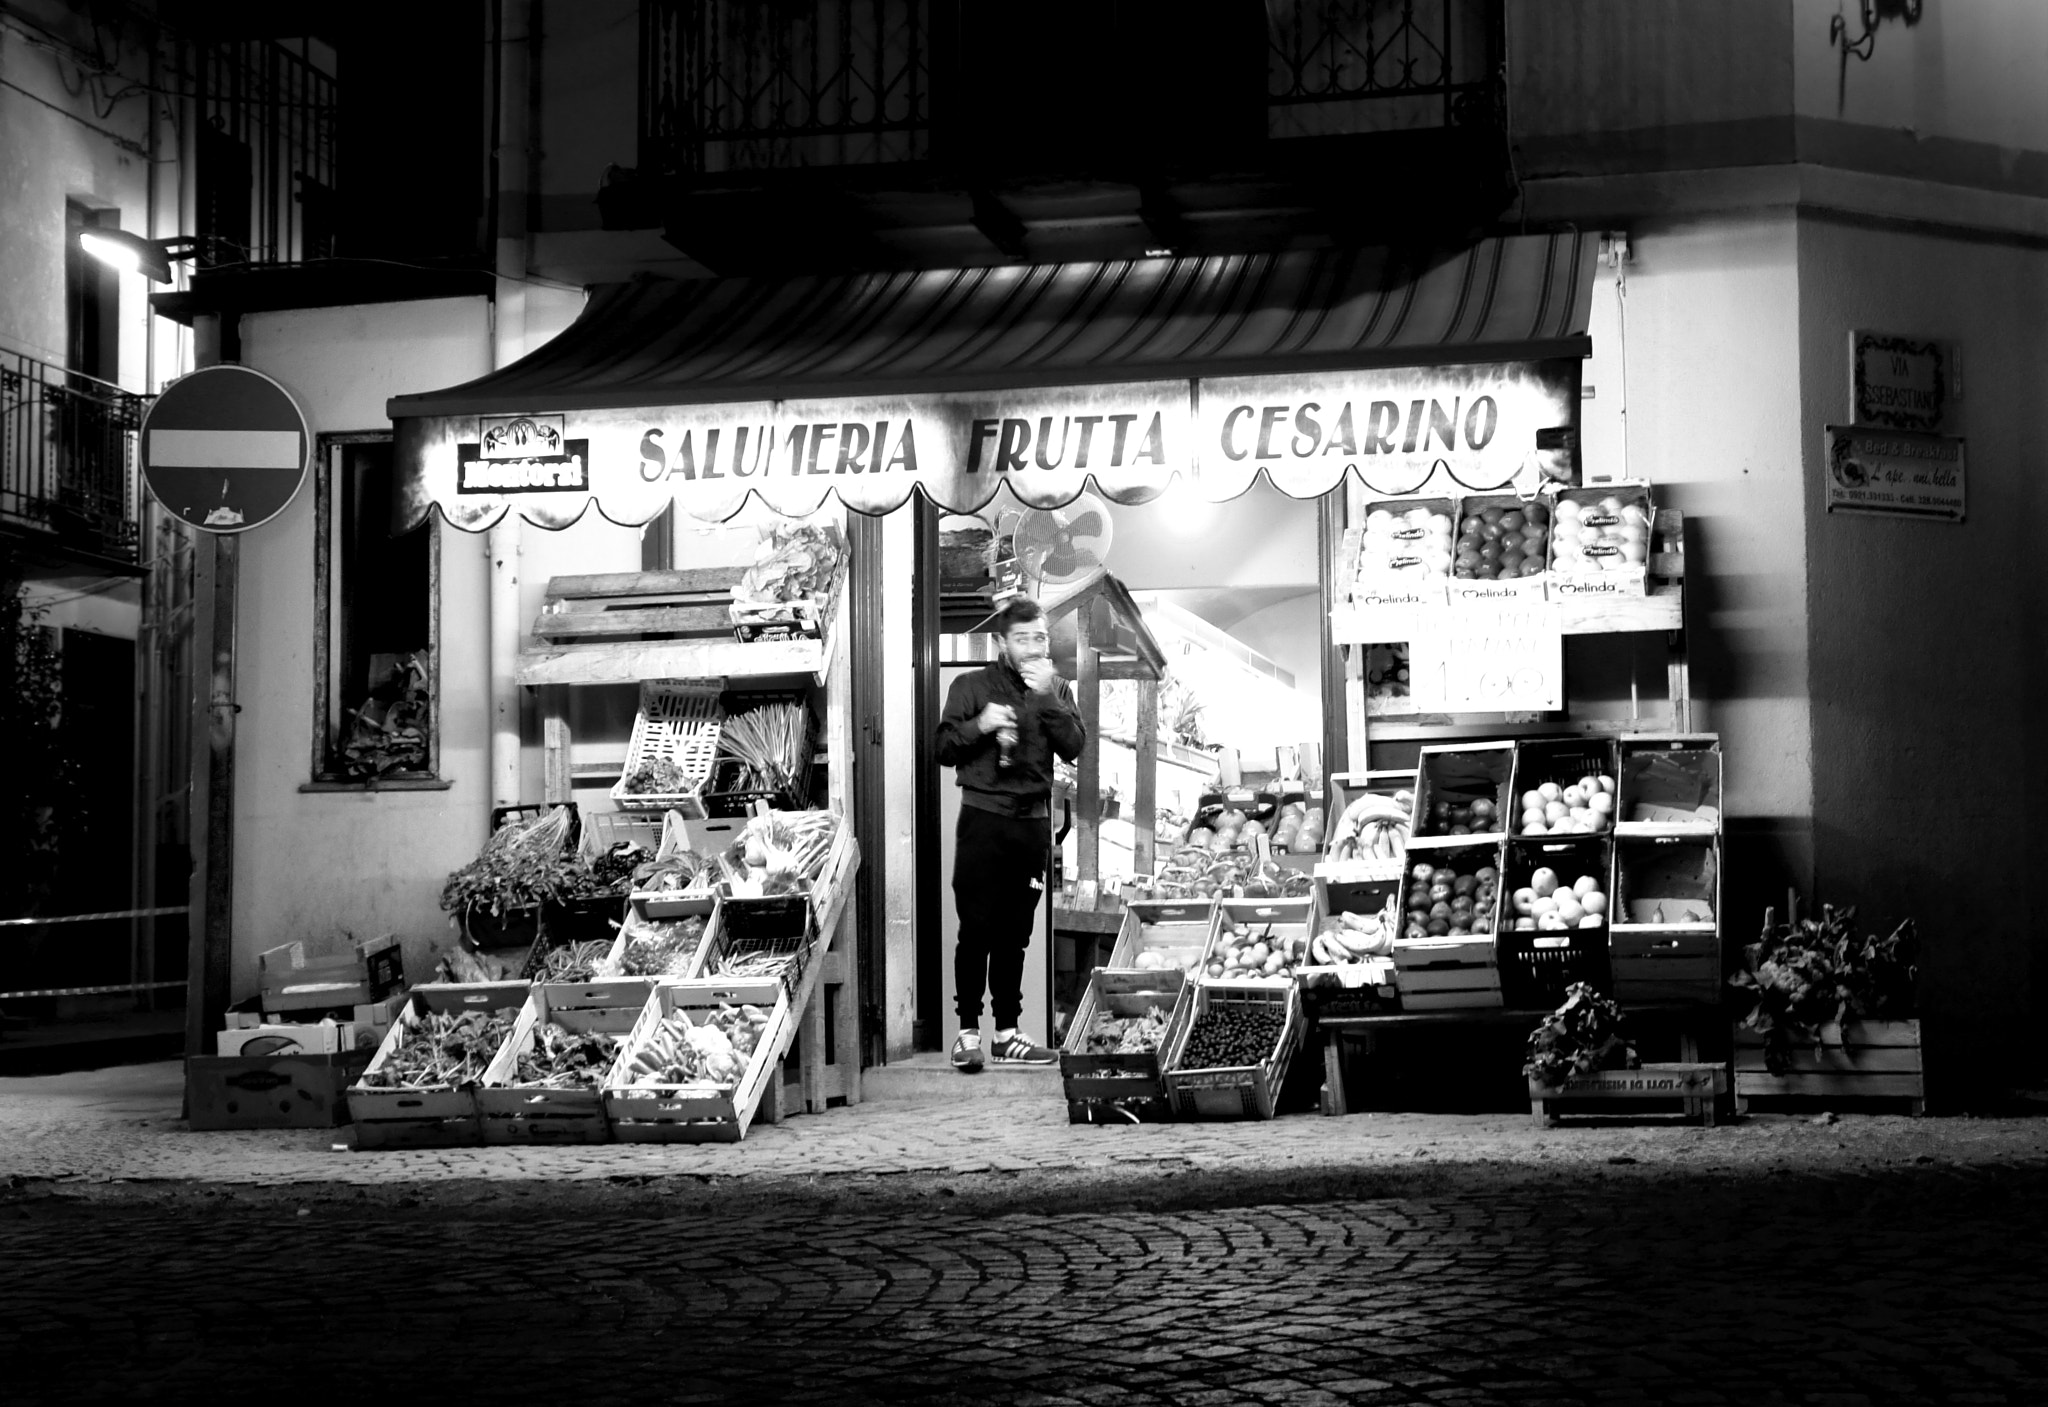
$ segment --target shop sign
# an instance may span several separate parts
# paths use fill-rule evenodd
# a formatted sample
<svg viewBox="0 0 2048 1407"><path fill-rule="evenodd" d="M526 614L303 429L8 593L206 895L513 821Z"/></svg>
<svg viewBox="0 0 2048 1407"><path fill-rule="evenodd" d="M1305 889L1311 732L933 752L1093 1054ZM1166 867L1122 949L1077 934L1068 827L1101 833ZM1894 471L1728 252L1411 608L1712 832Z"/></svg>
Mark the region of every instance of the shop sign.
<svg viewBox="0 0 2048 1407"><path fill-rule="evenodd" d="M1525 603L1460 603L1456 608L1430 611L1426 620L1420 612L1410 640L1410 690L1421 713L1554 711L1563 707L1562 634L1555 606L1533 600Z"/></svg>
<svg viewBox="0 0 2048 1407"><path fill-rule="evenodd" d="M1576 453L1581 364L1575 359L1542 362L1386 369L1203 380L1198 425L1203 480L1244 478L1261 469L1285 492L1309 497L1329 490L1349 469L1373 491L1386 496L1534 489L1545 475L1569 479Z"/></svg>
<svg viewBox="0 0 2048 1407"><path fill-rule="evenodd" d="M1942 427L1952 354L1941 342L1865 331L1852 332L1852 403L1854 420L1859 424L1932 432Z"/></svg>
<svg viewBox="0 0 2048 1407"><path fill-rule="evenodd" d="M1852 426L1826 426L1826 504L1829 512L1855 512L1892 515L1961 523L1965 516L1965 442L1962 438Z"/></svg>

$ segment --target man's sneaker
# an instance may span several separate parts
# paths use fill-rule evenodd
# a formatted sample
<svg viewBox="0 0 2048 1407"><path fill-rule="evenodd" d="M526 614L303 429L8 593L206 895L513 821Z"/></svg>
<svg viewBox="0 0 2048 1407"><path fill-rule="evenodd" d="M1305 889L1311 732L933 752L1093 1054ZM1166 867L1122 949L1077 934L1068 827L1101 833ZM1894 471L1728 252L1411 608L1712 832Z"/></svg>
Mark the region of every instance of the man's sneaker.
<svg viewBox="0 0 2048 1407"><path fill-rule="evenodd" d="M998 1063L1017 1063L1031 1065L1050 1065L1058 1063L1058 1052L1040 1045L1020 1029L1013 1032L1006 1038L997 1038L992 1047L992 1057Z"/></svg>
<svg viewBox="0 0 2048 1407"><path fill-rule="evenodd" d="M951 1049L950 1059L953 1066L964 1073L974 1073L982 1070L984 1063L980 1033L976 1031L960 1030Z"/></svg>

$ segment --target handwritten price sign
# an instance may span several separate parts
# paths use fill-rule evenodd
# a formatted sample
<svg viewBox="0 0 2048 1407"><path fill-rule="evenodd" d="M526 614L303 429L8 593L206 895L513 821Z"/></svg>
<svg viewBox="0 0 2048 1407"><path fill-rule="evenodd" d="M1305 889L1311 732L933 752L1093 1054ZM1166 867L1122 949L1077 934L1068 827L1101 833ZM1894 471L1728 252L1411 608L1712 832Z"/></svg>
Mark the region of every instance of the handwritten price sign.
<svg viewBox="0 0 2048 1407"><path fill-rule="evenodd" d="M1558 710L1563 707L1562 637L1555 608L1546 602L1504 603L1496 607L1467 602L1455 609L1437 612L1411 643L1411 691L1423 712L1509 712Z"/></svg>

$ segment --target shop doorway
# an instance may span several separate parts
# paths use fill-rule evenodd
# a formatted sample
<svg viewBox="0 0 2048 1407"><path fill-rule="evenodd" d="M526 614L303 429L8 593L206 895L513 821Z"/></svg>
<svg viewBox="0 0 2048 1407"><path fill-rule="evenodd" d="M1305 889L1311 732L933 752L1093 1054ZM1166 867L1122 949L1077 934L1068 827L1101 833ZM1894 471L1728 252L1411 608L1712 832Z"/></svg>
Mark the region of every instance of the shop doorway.
<svg viewBox="0 0 2048 1407"><path fill-rule="evenodd" d="M990 658L979 627L1002 586L1018 583L1055 613L1055 655L1074 682L1074 624L1055 602L1093 594L1087 637L1102 649L1088 765L1062 769L1052 804L1055 830L1067 805L1076 818L1060 847L1042 937L1027 963L1026 1026L1044 1016L1044 1038L1056 1041L1093 968L1108 961L1128 880L1155 871L1208 798L1226 786L1321 788L1327 643L1319 502L1290 497L1261 480L1237 500L1211 505L1179 487L1145 505L1114 505L1088 494L1049 518L1065 528L1049 567L1039 554L1048 518L1003 493L976 515L939 515L919 575L938 595L939 644L924 681L928 726L935 726L957 664ZM956 933L949 885L958 790L951 771L928 768L924 804L936 821L919 865L919 1043L924 1049L943 1049L953 1032L950 960ZM1162 666L1149 689L1131 660L1154 649ZM1151 752L1150 786L1141 786L1140 732ZM1149 729L1138 726L1145 699L1155 712ZM1096 577L1112 578L1117 590L1091 591ZM1140 805L1149 807L1151 826L1140 826Z"/></svg>

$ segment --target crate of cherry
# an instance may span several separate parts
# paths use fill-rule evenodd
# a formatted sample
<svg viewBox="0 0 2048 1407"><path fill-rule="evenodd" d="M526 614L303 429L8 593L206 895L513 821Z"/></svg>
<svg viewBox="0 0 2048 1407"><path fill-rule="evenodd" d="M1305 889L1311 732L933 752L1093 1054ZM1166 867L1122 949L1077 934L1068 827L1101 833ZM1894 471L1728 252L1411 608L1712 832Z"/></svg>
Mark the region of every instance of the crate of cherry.
<svg viewBox="0 0 2048 1407"><path fill-rule="evenodd" d="M1420 748L1413 828L1407 843L1409 850L1464 843L1467 839L1498 839L1505 836L1513 776L1515 743L1504 741L1427 747Z"/></svg>
<svg viewBox="0 0 2048 1407"><path fill-rule="evenodd" d="M1292 984L1216 983L1195 984L1187 988L1185 1020L1178 1020L1165 1053L1163 1082L1177 1113L1185 1116L1273 1118L1287 1066L1301 1043L1305 1025L1299 990Z"/></svg>
<svg viewBox="0 0 2048 1407"><path fill-rule="evenodd" d="M1563 999L1572 982L1584 982L1602 992L1611 990L1609 962L1609 898L1612 888L1612 841L1588 835L1571 839L1523 840L1510 843L1504 882L1505 901L1498 952L1504 999L1509 1006L1555 1008Z"/></svg>
<svg viewBox="0 0 2048 1407"><path fill-rule="evenodd" d="M1519 838L1606 833L1614 828L1617 806L1616 744L1605 739L1575 738L1524 741L1517 748L1512 790L1516 798L1516 818L1511 833Z"/></svg>

